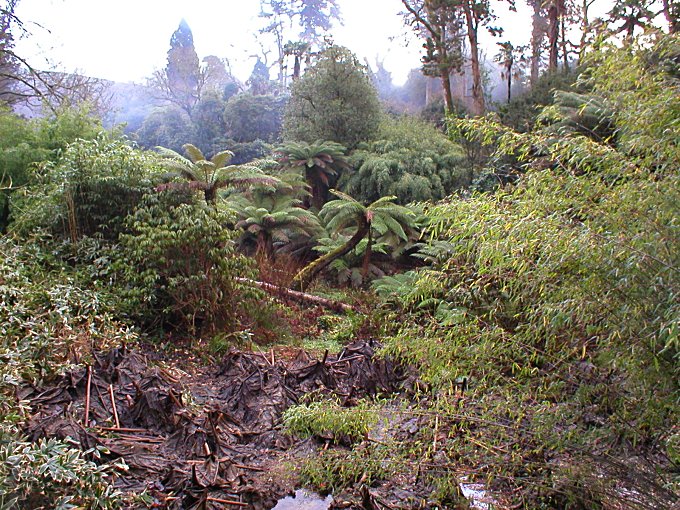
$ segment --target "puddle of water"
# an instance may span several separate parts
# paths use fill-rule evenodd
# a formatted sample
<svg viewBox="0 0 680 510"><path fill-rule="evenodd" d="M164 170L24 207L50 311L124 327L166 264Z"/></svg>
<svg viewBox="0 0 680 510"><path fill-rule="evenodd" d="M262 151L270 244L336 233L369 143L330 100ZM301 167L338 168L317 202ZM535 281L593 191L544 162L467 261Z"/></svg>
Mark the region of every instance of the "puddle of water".
<svg viewBox="0 0 680 510"><path fill-rule="evenodd" d="M495 503L493 499L486 492L484 484L472 483L467 483L467 477L462 477L460 485L461 491L470 504L470 508L476 510L491 510L491 504Z"/></svg>
<svg viewBox="0 0 680 510"><path fill-rule="evenodd" d="M300 489L295 492L295 496L289 496L280 500L272 510L327 510L332 502L333 498L330 494L325 499L318 495L307 491L303 489Z"/></svg>

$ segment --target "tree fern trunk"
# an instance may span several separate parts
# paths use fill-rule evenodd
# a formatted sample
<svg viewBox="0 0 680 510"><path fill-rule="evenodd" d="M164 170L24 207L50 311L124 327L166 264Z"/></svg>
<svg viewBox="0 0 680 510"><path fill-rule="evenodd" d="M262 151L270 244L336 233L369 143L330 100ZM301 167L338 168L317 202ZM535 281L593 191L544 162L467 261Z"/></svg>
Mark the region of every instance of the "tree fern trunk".
<svg viewBox="0 0 680 510"><path fill-rule="evenodd" d="M369 227L368 236L368 240L366 248L363 259L362 273L362 277L364 284L367 278L369 269L372 249L372 233Z"/></svg>
<svg viewBox="0 0 680 510"><path fill-rule="evenodd" d="M293 281L293 287L304 292L315 277L335 260L345 255L355 248L359 243L368 233L370 228L368 223L364 220L363 224L359 226L357 232L342 246L326 254L307 265L296 275Z"/></svg>

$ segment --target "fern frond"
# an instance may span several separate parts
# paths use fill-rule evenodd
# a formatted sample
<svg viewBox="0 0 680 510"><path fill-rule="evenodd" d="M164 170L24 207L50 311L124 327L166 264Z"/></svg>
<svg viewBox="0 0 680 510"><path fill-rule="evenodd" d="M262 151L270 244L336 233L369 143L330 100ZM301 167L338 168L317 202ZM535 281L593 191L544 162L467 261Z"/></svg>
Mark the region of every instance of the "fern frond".
<svg viewBox="0 0 680 510"><path fill-rule="evenodd" d="M206 160L206 159L201 150L194 145L189 143L182 145L183 149L193 163L197 163L197 162Z"/></svg>
<svg viewBox="0 0 680 510"><path fill-rule="evenodd" d="M225 167L231 160L234 156L234 152L227 150L220 152L216 154L211 158L211 162L219 169Z"/></svg>

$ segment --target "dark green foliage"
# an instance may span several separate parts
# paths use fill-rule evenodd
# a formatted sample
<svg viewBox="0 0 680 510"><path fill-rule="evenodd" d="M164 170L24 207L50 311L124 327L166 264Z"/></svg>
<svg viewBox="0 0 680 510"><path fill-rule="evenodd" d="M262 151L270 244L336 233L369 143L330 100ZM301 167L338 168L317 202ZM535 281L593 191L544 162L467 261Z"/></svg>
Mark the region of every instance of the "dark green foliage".
<svg viewBox="0 0 680 510"><path fill-rule="evenodd" d="M377 278L383 277L385 273L376 259L380 257L389 259L387 243L371 242L371 253L372 257L364 272L364 260L368 246L368 239L364 238L355 248L340 258L335 259L328 267L329 272L335 275L335 283L342 287L362 288L369 282ZM352 236L339 234L332 237L319 237L317 245L313 248L322 256L337 250L348 242Z"/></svg>
<svg viewBox="0 0 680 510"><path fill-rule="evenodd" d="M239 143L232 140L226 140L222 146L234 153L232 161L233 164L238 165L249 163L256 160L265 158L271 155L274 149L272 145L260 140L255 140L251 142L247 142Z"/></svg>
<svg viewBox="0 0 680 510"><path fill-rule="evenodd" d="M180 332L196 334L222 331L235 332L240 328L239 317L247 303L246 295L250 292L235 281L235 277L253 277L252 264L235 250L234 239L237 233L227 227L236 220L233 215L208 206L175 202L172 192L166 192L159 195L148 195L143 205L126 221L130 232L120 237L121 248L116 266L122 284L128 288L125 292L130 312L148 326L161 326Z"/></svg>
<svg viewBox="0 0 680 510"><path fill-rule="evenodd" d="M201 149L209 153L213 153L211 145L224 136L226 129L224 113L226 106L225 102L215 93L205 94L196 105L192 114L192 121L195 127L195 139Z"/></svg>
<svg viewBox="0 0 680 510"><path fill-rule="evenodd" d="M282 121L283 111L287 100L285 96L240 94L233 97L228 101L224 110L225 135L238 143L245 143L260 140L270 143L274 142L278 139Z"/></svg>
<svg viewBox="0 0 680 510"><path fill-rule="evenodd" d="M251 252L270 259L274 258L276 251L303 244L322 230L317 217L311 212L301 207L302 201L286 194L286 190L281 188L272 188L271 192L267 193L259 191L252 192L229 200L228 207L235 211L239 219L235 226L244 230L240 240L242 247L255 247Z"/></svg>
<svg viewBox="0 0 680 510"><path fill-rule="evenodd" d="M471 182L471 173L465 166L464 158L460 147L446 138L439 130L424 122L408 117L402 117L397 119L385 119L381 125L375 141L363 144L353 152L350 161L355 171L345 180L341 182L341 188L362 202L371 202L383 196L396 195L398 203L405 204L411 202L441 199L457 190L467 187Z"/></svg>
<svg viewBox="0 0 680 510"><path fill-rule="evenodd" d="M319 54L316 61L306 72L302 78L294 83L291 88L291 97L284 114L283 136L284 140L300 141L311 143L317 140L328 140L342 144L349 148L355 147L358 143L372 138L378 127L381 109L377 94L364 68L347 48L336 46L330 46Z"/></svg>
<svg viewBox="0 0 680 510"><path fill-rule="evenodd" d="M163 147L156 147L162 158L161 163L170 173L165 177L185 179L188 183L187 188L202 191L206 203L214 205L218 197L218 191L227 187L243 189L255 184L274 185L278 182L276 178L265 175L256 164L244 165L229 165L234 154L230 151L219 151L208 160L196 146L189 144L183 144L183 150L187 154L187 158L176 152ZM178 188L171 183L163 186L165 188Z"/></svg>
<svg viewBox="0 0 680 510"><path fill-rule="evenodd" d="M440 129L444 128L446 123L445 121L446 117L445 105L442 99L436 99L431 101L420 110L419 117ZM464 117L467 113L465 106L458 100L454 98L454 110L453 115L457 117Z"/></svg>
<svg viewBox="0 0 680 510"><path fill-rule="evenodd" d="M328 200L329 196L329 190L334 187L342 173L348 169L348 164L345 155L346 150L344 146L334 142L318 140L313 143L303 143L289 142L277 148L275 153L281 166L284 170L302 171L305 179L311 190L311 199L307 205L312 207L319 211Z"/></svg>
<svg viewBox="0 0 680 510"><path fill-rule="evenodd" d="M319 215L327 230L333 236L345 237L342 243L334 246L320 257L303 268L295 277L294 284L305 290L317 275L335 261L350 253L366 238L366 245L363 251L362 280L366 281L369 273L373 245L384 236L392 236L406 243L413 237L416 221L416 215L411 209L394 203L395 197L383 197L366 206L344 193L332 191L339 198L325 204ZM344 236L346 230L348 235Z"/></svg>
<svg viewBox="0 0 680 510"><path fill-rule="evenodd" d="M136 134L136 140L143 148L150 149L157 146L166 147L176 151L180 151L183 144L190 140L194 140L197 138L196 127L186 113L179 108L172 106L156 110L144 120L143 124Z"/></svg>
<svg viewBox="0 0 680 510"><path fill-rule="evenodd" d="M554 94L554 106L544 109L537 119L538 126L545 126L542 131L561 136L568 133L577 133L593 139L601 143L614 143L615 129L613 122L613 113L605 104L602 99L589 94L581 94L558 90Z"/></svg>
<svg viewBox="0 0 680 510"><path fill-rule="evenodd" d="M545 106L553 104L555 90L574 91L574 84L578 76L578 71L557 71L543 74L536 83L526 93L513 97L511 101L501 107L499 112L503 123L520 132L525 132L532 129L539 114Z"/></svg>
<svg viewBox="0 0 680 510"><path fill-rule="evenodd" d="M67 238L75 242L83 236L97 235L114 240L123 227L123 220L136 207L144 192L151 188L150 175L159 171L155 158L132 148L123 141L111 138L103 134L95 140L80 140L68 145L56 162L43 162L37 171L35 185L25 190L13 211L15 222L13 230L26 234L39 228L61 238Z"/></svg>
<svg viewBox="0 0 680 510"><path fill-rule="evenodd" d="M4 231L9 223L11 193L35 181L35 164L44 161L55 161L68 144L79 138L88 139L96 137L102 130L100 122L89 115L87 111L63 109L55 115L44 118L28 121L8 111L0 110L0 231Z"/></svg>

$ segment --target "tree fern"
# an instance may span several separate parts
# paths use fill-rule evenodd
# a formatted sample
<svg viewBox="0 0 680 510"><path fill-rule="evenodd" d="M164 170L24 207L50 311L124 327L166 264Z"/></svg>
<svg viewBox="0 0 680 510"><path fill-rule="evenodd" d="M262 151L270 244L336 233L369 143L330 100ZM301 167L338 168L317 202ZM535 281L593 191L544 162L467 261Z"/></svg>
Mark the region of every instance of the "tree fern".
<svg viewBox="0 0 680 510"><path fill-rule="evenodd" d="M335 185L342 171L349 168L345 155L346 148L340 144L333 142L319 140L311 144L294 142L289 142L277 148L275 152L282 168L304 172L305 179L311 190L311 205L319 211L328 200L329 189Z"/></svg>
<svg viewBox="0 0 680 510"><path fill-rule="evenodd" d="M198 148L191 144L185 144L183 148L189 158L185 158L180 154L167 148L157 147L156 149L161 158L162 165L169 171L168 177L180 177L194 183L196 187L204 192L204 197L207 203L214 204L217 197L217 191L228 186L241 187L248 187L254 184L268 184L273 185L279 182L276 178L265 174L254 164L226 166L234 154L229 151L220 151L208 160Z"/></svg>
<svg viewBox="0 0 680 510"><path fill-rule="evenodd" d="M336 259L345 255L355 248L366 237L367 243L364 255L363 274L365 279L369 270L371 254L375 232L379 235L389 232L395 233L400 238L407 239L405 228L414 228L416 223L416 216L414 212L403 206L393 203L395 197L382 197L369 205L365 206L347 194L335 190L331 192L339 198L329 202L324 206L319 215L326 224L326 228L335 236L340 234L350 227L357 228L345 244L331 251L305 267L295 278L294 282L304 289L318 273L328 266ZM376 230L374 226L378 226L380 230Z"/></svg>

